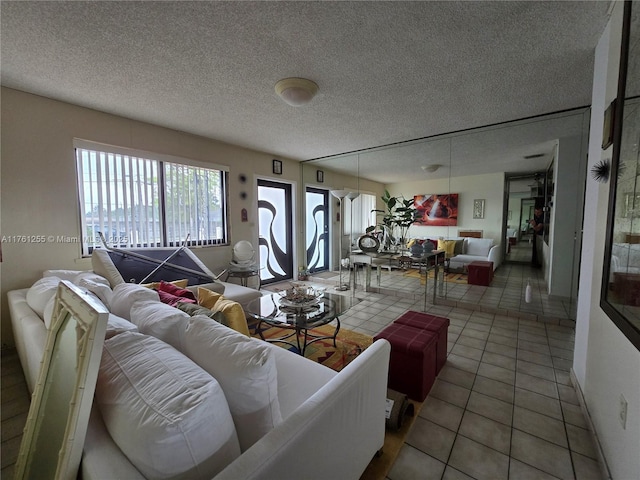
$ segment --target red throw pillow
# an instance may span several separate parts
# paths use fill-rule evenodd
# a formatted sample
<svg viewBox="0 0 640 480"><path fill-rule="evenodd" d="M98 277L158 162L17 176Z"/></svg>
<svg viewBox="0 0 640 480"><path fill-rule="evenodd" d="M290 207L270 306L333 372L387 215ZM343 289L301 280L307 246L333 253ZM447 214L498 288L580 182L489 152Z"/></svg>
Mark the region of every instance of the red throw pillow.
<svg viewBox="0 0 640 480"><path fill-rule="evenodd" d="M182 302L187 303L191 303L195 304L197 300L188 298L175 295L159 289L157 291L160 301L171 306L176 307L178 303Z"/></svg>
<svg viewBox="0 0 640 480"><path fill-rule="evenodd" d="M192 304L196 302L196 298L194 294L190 290L183 288L178 287L170 282L161 281L157 289L159 292L162 291L180 297L188 299L193 300Z"/></svg>

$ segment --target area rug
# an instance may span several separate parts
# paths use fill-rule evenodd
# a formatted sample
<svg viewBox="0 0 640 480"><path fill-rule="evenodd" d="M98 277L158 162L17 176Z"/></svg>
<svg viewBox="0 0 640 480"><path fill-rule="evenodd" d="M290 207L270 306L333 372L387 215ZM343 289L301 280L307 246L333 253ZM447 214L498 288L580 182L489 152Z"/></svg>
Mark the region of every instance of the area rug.
<svg viewBox="0 0 640 480"><path fill-rule="evenodd" d="M305 357L337 371L342 369L352 361L373 342L372 337L361 333L341 328L337 336L335 348L331 338L317 341L307 346L305 353ZM286 336L291 330L273 327L263 330L264 339L272 339ZM310 330L311 334L318 336L331 336L335 331L335 324L330 324ZM248 326L252 337L261 338L256 330L258 321L251 321ZM274 344L294 352L298 354L297 347L274 341ZM295 338L291 337L292 343L295 343Z"/></svg>
<svg viewBox="0 0 640 480"><path fill-rule="evenodd" d="M461 284L467 284L467 275L463 273L455 273L445 273L444 277L446 282ZM424 285L424 275L414 268L405 272L404 276L415 278L419 278ZM428 273L428 279L434 279L435 270L430 270Z"/></svg>

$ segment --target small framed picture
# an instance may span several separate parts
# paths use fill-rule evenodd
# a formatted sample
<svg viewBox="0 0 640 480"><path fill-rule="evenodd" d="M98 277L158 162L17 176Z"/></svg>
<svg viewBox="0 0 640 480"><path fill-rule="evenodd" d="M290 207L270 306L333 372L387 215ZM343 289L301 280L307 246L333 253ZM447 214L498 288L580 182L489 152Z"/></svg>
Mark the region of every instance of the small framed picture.
<svg viewBox="0 0 640 480"><path fill-rule="evenodd" d="M473 218L476 219L484 219L485 201L484 199L475 199L473 205Z"/></svg>
<svg viewBox="0 0 640 480"><path fill-rule="evenodd" d="M317 182L319 183L323 183L324 181L324 172L321 170L317 170L316 177Z"/></svg>
<svg viewBox="0 0 640 480"><path fill-rule="evenodd" d="M274 159L273 162L273 173L276 174L282 174L282 161Z"/></svg>
<svg viewBox="0 0 640 480"><path fill-rule="evenodd" d="M605 111L604 116L603 128L603 132L602 149L606 149L613 144L613 137L615 109L616 105L614 100Z"/></svg>

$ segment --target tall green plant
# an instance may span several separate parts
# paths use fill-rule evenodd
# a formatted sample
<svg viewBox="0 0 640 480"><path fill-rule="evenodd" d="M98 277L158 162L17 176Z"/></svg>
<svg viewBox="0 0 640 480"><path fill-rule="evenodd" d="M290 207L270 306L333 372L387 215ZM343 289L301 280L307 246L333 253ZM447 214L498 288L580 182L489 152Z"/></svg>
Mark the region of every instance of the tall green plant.
<svg viewBox="0 0 640 480"><path fill-rule="evenodd" d="M406 243L406 235L409 228L415 220L417 212L413 199L407 200L402 196L396 197L392 197L386 188L384 194L381 199L385 205L385 210L373 209L380 218L380 220L376 226L370 226L365 230L369 233L379 226L390 236L391 243L403 245Z"/></svg>

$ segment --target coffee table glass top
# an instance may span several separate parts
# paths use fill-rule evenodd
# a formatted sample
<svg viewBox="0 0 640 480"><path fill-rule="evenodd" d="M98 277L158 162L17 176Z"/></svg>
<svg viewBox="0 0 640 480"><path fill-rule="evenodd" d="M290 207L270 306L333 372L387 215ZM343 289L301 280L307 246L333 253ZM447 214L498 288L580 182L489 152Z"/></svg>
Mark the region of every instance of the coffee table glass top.
<svg viewBox="0 0 640 480"><path fill-rule="evenodd" d="M272 326L287 328L310 329L326 324L337 318L347 310L359 302L358 298L325 292L318 300L316 304L298 307L289 307L285 301L281 303L282 297L277 293L270 294L256 299L249 303L246 308L247 312L257 319L265 322Z"/></svg>

